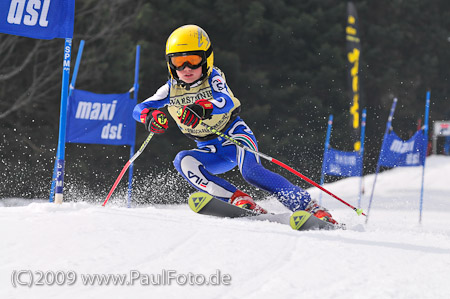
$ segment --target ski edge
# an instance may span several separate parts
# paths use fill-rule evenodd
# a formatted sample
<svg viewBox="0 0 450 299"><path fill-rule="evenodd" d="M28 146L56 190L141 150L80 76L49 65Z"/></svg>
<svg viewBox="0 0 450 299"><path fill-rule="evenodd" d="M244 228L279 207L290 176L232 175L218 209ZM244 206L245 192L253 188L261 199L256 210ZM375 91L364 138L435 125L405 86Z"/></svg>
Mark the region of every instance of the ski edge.
<svg viewBox="0 0 450 299"><path fill-rule="evenodd" d="M189 196L188 203L190 209L196 213L203 215L225 218L243 218L245 217L257 219L257 216L268 216L277 215L272 213L262 214L235 206L216 198L208 193L202 192L195 192ZM289 225L292 229L300 231L317 230L327 230L346 229L344 224L335 225L322 220L314 216L307 211L301 210L302 211L297 211L291 214L289 221L284 223Z"/></svg>

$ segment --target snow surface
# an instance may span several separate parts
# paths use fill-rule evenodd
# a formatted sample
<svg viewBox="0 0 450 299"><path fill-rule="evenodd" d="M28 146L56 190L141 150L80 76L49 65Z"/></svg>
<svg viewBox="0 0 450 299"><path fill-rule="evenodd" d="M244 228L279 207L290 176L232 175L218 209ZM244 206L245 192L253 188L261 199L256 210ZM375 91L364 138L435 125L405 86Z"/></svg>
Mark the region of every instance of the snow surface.
<svg viewBox="0 0 450 299"><path fill-rule="evenodd" d="M194 214L186 205L163 205L128 208L110 203L104 208L100 204L76 203L50 204L42 200L4 199L0 201L0 298L253 298L450 298L450 157L431 156L426 163L423 219L419 225L419 204L422 167L399 168L381 173L378 178L369 220L366 226L364 216L360 216L332 197L323 196L322 203L329 208L336 219L347 224L347 230L298 232L281 223L243 219L222 219ZM190 273L207 277L218 272L224 277L228 274L231 278L229 285L178 285L173 279L171 285L145 285L146 281L138 281L131 285L84 285L80 276L87 274L127 274L135 270L144 277L170 271L183 278ZM12 272L29 269L37 280L40 271L52 273L74 271L78 280L72 285L30 286L12 286ZM359 178L349 178L324 186L353 205L357 205ZM279 220L289 215L282 205L272 198L259 202L262 206L274 212L282 213ZM364 177L365 194L361 205L366 212L374 175ZM319 190L313 187L310 193L318 199ZM28 272L19 277L26 283L30 276Z"/></svg>

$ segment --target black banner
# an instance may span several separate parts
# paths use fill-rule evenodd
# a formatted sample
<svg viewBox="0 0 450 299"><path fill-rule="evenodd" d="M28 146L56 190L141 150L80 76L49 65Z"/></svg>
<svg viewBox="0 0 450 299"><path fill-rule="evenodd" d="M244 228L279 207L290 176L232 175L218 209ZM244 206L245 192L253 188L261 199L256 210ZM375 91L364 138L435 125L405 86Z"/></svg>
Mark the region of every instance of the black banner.
<svg viewBox="0 0 450 299"><path fill-rule="evenodd" d="M355 7L352 2L348 2L347 7L346 43L348 67L348 79L350 92L352 100L350 110L351 119L350 120L352 131L352 137L354 144L354 150L359 152L361 144L359 139L360 125L360 109L361 105L360 98L359 72L360 52L360 40L358 34L358 19Z"/></svg>

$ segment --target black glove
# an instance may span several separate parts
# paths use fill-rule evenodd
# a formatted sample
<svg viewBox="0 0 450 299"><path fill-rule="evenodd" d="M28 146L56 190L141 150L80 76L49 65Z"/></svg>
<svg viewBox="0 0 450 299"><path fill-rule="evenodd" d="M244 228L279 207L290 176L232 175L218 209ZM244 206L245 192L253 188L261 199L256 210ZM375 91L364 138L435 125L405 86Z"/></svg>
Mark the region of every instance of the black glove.
<svg viewBox="0 0 450 299"><path fill-rule="evenodd" d="M164 112L161 111L156 109L150 109L146 108L142 110L140 118L141 122L145 125L146 130L157 134L161 134L165 132L168 128L168 120Z"/></svg>
<svg viewBox="0 0 450 299"><path fill-rule="evenodd" d="M211 116L213 109L213 105L208 100L204 99L200 99L193 104L187 105L182 108L178 111L178 117L181 123L187 126L194 128L199 124L200 120L207 119L211 118Z"/></svg>

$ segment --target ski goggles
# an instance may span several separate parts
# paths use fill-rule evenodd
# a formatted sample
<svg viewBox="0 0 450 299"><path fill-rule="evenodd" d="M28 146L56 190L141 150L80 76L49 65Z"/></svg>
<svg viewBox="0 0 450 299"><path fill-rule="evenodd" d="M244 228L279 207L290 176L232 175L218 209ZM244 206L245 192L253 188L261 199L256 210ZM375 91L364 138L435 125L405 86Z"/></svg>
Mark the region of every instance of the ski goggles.
<svg viewBox="0 0 450 299"><path fill-rule="evenodd" d="M200 67L204 64L206 63L206 59L204 59L204 55L191 54L189 55L181 54L183 55L171 56L168 57L169 63L174 69L180 71L184 69L187 66L192 69L196 69Z"/></svg>

